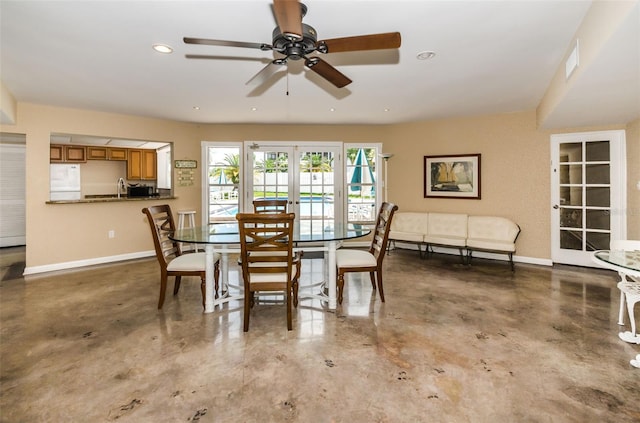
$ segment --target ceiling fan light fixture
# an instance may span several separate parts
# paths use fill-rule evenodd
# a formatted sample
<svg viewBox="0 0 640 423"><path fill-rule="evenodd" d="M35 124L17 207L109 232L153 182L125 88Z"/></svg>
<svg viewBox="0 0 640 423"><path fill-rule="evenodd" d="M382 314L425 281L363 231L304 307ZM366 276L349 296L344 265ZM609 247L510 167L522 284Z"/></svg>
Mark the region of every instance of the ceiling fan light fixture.
<svg viewBox="0 0 640 423"><path fill-rule="evenodd" d="M435 57L436 53L432 51L423 51L419 53L416 56L418 60L427 60L431 59Z"/></svg>
<svg viewBox="0 0 640 423"><path fill-rule="evenodd" d="M170 46L163 44L154 44L152 47L155 51L161 53L166 54L170 54L173 52L173 48L170 47Z"/></svg>

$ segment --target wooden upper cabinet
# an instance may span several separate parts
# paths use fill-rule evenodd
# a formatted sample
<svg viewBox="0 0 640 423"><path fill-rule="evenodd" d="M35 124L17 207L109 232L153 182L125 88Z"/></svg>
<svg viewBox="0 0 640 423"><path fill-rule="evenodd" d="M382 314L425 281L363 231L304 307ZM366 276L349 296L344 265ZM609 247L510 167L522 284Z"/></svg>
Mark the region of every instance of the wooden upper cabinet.
<svg viewBox="0 0 640 423"><path fill-rule="evenodd" d="M107 147L87 147L87 159L90 160L106 160L107 158Z"/></svg>
<svg viewBox="0 0 640 423"><path fill-rule="evenodd" d="M156 159L157 155L155 150L143 150L142 170L142 179L147 180L156 180L157 178Z"/></svg>
<svg viewBox="0 0 640 423"><path fill-rule="evenodd" d="M87 148L87 159L92 160L127 160L127 148L109 147L91 146Z"/></svg>
<svg viewBox="0 0 640 423"><path fill-rule="evenodd" d="M136 149L129 149L128 153L127 172L127 179L136 180L142 179L142 150Z"/></svg>
<svg viewBox="0 0 640 423"><path fill-rule="evenodd" d="M125 148L108 148L107 152L107 156L109 160L127 160L127 149Z"/></svg>
<svg viewBox="0 0 640 423"><path fill-rule="evenodd" d="M87 161L86 151L86 147L82 146L62 145L50 145L50 162L62 162L79 163L83 163Z"/></svg>
<svg viewBox="0 0 640 423"><path fill-rule="evenodd" d="M156 150L132 149L128 149L127 174L127 179L136 180L157 180L156 159Z"/></svg>
<svg viewBox="0 0 640 423"><path fill-rule="evenodd" d="M61 145L52 145L54 144L50 145L50 162L63 162L64 160L64 147Z"/></svg>

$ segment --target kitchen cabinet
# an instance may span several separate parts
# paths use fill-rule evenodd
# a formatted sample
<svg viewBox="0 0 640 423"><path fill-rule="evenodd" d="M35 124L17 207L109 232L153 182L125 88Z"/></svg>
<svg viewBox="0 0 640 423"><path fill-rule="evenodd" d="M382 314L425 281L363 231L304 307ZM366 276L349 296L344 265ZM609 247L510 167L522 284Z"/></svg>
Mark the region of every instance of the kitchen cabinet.
<svg viewBox="0 0 640 423"><path fill-rule="evenodd" d="M71 163L83 163L87 161L86 152L86 147L82 146L60 145L50 145L50 162L58 163L62 162Z"/></svg>
<svg viewBox="0 0 640 423"><path fill-rule="evenodd" d="M127 160L127 148L98 147L92 146L87 148L87 159L92 160Z"/></svg>
<svg viewBox="0 0 640 423"><path fill-rule="evenodd" d="M64 147L61 145L50 145L50 162L63 162L64 158Z"/></svg>
<svg viewBox="0 0 640 423"><path fill-rule="evenodd" d="M127 179L132 180L154 180L157 178L156 163L156 154L155 150L135 149L128 149L127 172Z"/></svg>
<svg viewBox="0 0 640 423"><path fill-rule="evenodd" d="M87 147L87 159L90 160L106 160L107 158L107 148L105 147Z"/></svg>
<svg viewBox="0 0 640 423"><path fill-rule="evenodd" d="M108 148L107 152L107 156L109 160L127 160L127 149L125 148Z"/></svg>

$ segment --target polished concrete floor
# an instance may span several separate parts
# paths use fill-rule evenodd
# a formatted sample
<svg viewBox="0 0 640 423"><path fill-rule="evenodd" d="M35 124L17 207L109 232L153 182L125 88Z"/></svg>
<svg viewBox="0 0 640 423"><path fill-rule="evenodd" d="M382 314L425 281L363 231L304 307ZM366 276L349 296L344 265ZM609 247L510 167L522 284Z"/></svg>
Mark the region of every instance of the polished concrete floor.
<svg viewBox="0 0 640 423"><path fill-rule="evenodd" d="M199 280L189 277L176 298L168 294L163 311L156 310L159 270L155 260L147 259L25 278L19 276L20 248L0 250L3 280L0 284L1 339L0 412L2 422L385 422L640 422L640 371L629 364L640 348L618 340L616 276L613 272L562 266L551 267L517 264L513 275L506 263L477 259L470 268L460 264L455 256L437 256L421 261L415 251L394 251L384 260L386 304L379 302L367 278L349 277L344 305L333 311L317 300L303 299L294 315L294 331L287 331L283 304L257 304L252 311L250 332L243 334L241 304L235 300L210 314L202 314ZM304 284L322 278L321 260L305 261ZM235 265L230 277L237 278Z"/></svg>

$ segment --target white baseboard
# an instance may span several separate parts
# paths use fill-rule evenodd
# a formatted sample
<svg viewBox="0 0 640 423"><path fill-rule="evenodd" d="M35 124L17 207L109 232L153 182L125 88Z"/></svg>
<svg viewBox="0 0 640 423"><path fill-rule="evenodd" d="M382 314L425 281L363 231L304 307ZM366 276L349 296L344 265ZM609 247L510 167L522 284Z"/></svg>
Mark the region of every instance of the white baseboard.
<svg viewBox="0 0 640 423"><path fill-rule="evenodd" d="M82 260L58 263L46 265L26 267L24 271L23 275L30 275L48 272L72 269L94 265L111 263L153 256L155 256L155 250L146 251L112 256L94 258Z"/></svg>

